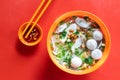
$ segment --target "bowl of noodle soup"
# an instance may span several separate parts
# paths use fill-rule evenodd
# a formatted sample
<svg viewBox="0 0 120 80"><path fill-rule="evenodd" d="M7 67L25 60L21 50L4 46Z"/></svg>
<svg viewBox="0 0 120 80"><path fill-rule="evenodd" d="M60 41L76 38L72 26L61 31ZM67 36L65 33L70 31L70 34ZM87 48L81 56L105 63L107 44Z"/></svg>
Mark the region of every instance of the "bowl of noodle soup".
<svg viewBox="0 0 120 80"><path fill-rule="evenodd" d="M65 72L72 74L79 75L87 74L92 72L98 69L106 60L109 54L110 48L111 43L110 36L109 32L105 24L95 15L91 13L84 11L73 11L66 13L59 17L52 25L49 31L47 38L47 45L48 53L51 59L56 66Z"/></svg>

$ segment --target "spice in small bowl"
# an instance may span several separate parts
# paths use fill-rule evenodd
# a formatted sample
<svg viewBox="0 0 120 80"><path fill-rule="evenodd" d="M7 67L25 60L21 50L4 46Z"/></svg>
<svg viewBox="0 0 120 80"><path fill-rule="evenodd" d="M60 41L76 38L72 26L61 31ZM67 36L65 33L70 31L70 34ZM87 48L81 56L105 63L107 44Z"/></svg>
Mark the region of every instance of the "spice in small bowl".
<svg viewBox="0 0 120 80"><path fill-rule="evenodd" d="M37 45L41 40L42 38L42 31L41 27L37 24L35 26L26 39L25 36L32 26L33 24L32 22L29 27L25 33L26 34L22 35L23 30L24 30L28 23L23 23L25 24L21 25L18 31L18 35L19 39L24 45L31 46Z"/></svg>

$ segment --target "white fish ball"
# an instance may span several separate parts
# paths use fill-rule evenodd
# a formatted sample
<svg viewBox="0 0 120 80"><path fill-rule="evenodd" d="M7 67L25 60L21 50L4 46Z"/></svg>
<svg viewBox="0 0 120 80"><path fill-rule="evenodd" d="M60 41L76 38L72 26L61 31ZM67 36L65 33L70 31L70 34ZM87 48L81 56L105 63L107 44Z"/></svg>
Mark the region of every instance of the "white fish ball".
<svg viewBox="0 0 120 80"><path fill-rule="evenodd" d="M97 41L101 41L103 38L103 36L101 32L97 30L93 32L93 38Z"/></svg>
<svg viewBox="0 0 120 80"><path fill-rule="evenodd" d="M97 42L93 39L89 39L86 43L86 47L91 50L92 50L96 49L97 45Z"/></svg>
<svg viewBox="0 0 120 80"><path fill-rule="evenodd" d="M82 65L82 62L81 58L80 58L76 56L74 56L71 60L71 67L76 68L77 68Z"/></svg>
<svg viewBox="0 0 120 80"><path fill-rule="evenodd" d="M101 58L102 58L102 51L100 49L96 49L92 51L91 56L93 59L97 60Z"/></svg>

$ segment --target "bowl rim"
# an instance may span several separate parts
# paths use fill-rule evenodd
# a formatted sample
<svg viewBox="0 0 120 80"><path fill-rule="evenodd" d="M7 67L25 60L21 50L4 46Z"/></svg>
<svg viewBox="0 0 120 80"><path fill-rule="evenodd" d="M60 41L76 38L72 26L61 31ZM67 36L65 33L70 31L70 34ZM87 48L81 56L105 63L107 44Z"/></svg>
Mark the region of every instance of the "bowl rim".
<svg viewBox="0 0 120 80"><path fill-rule="evenodd" d="M43 32L41 26L38 24L37 23L35 27L39 30L40 34L40 37L34 42L30 42L30 43L24 40L23 36L21 34L23 33L21 33L25 25L29 23L27 22L24 23L19 27L18 32L18 37L21 42L22 43L27 46L34 46L38 44L41 40L43 36ZM30 23L33 24L34 24L34 22Z"/></svg>
<svg viewBox="0 0 120 80"><path fill-rule="evenodd" d="M103 65L103 64L106 60L110 52L111 42L110 34L106 26L102 21L102 20L95 15L89 12L85 11L79 11L81 10L77 11L74 11L68 12L64 14L55 20L53 24L52 24L48 33L47 40L47 47L48 53L53 63L59 68L63 71L71 74L77 75L81 75L90 73L96 70L102 65ZM97 23L98 23L103 33L105 39L105 43L106 45L105 50L104 50L102 59L97 62L92 68L83 70L79 70L79 71L68 69L59 64L55 58L55 57L52 52L50 45L50 42L52 34L56 28L58 23L68 17L70 17L71 16L88 16L92 19Z"/></svg>

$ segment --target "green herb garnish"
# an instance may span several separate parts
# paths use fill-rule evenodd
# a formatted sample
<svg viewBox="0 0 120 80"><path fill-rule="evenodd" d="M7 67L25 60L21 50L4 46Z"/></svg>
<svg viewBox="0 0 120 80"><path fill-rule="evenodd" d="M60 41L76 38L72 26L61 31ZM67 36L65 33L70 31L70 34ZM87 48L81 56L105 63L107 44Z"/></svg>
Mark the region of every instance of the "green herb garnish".
<svg viewBox="0 0 120 80"><path fill-rule="evenodd" d="M75 33L74 31L74 34L78 35L79 33L78 29Z"/></svg>
<svg viewBox="0 0 120 80"><path fill-rule="evenodd" d="M72 45L73 47L73 42L67 42L69 50L70 48L71 50Z"/></svg>
<svg viewBox="0 0 120 80"><path fill-rule="evenodd" d="M82 70L84 68L80 66L81 67L76 68L79 70Z"/></svg>
<svg viewBox="0 0 120 80"><path fill-rule="evenodd" d="M61 58L62 57L61 53L60 53L56 55L57 58Z"/></svg>
<svg viewBox="0 0 120 80"><path fill-rule="evenodd" d="M79 50L81 49L76 48L75 50L75 54L76 56L80 56L85 50L86 49Z"/></svg>
<svg viewBox="0 0 120 80"><path fill-rule="evenodd" d="M84 16L84 18L86 21L90 21L90 18L88 16Z"/></svg>
<svg viewBox="0 0 120 80"><path fill-rule="evenodd" d="M93 62L93 59L90 55L89 57L85 59L85 63L89 64L90 66Z"/></svg>
<svg viewBox="0 0 120 80"><path fill-rule="evenodd" d="M65 23L68 25L66 26L70 26L70 22Z"/></svg>
<svg viewBox="0 0 120 80"><path fill-rule="evenodd" d="M66 22L62 21L59 23L61 25L65 23Z"/></svg>
<svg viewBox="0 0 120 80"><path fill-rule="evenodd" d="M50 43L50 46L53 47L53 45L54 44Z"/></svg>
<svg viewBox="0 0 120 80"><path fill-rule="evenodd" d="M64 39L67 33L66 31L63 31L60 36L60 39Z"/></svg>
<svg viewBox="0 0 120 80"><path fill-rule="evenodd" d="M64 58L63 62L69 63L68 64L69 67L71 63L71 57L72 57L71 53L68 53Z"/></svg>
<svg viewBox="0 0 120 80"><path fill-rule="evenodd" d="M76 19L77 17L78 16L73 16L73 19Z"/></svg>

